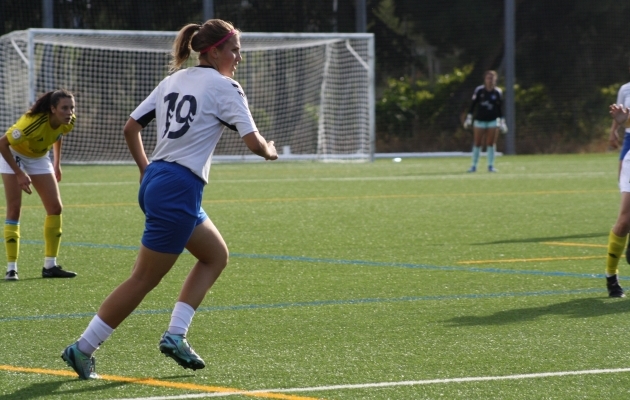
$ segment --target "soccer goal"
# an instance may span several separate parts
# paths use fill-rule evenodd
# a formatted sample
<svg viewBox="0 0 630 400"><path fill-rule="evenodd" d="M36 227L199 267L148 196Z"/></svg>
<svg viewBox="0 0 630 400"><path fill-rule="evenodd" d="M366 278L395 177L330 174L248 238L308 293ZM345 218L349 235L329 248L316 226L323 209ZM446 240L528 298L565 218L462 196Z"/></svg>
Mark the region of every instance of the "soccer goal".
<svg viewBox="0 0 630 400"><path fill-rule="evenodd" d="M372 34L316 33L243 33L241 39L243 59L235 76L245 90L253 116L262 135L269 140L274 140L282 160L368 161L374 158L374 39ZM178 32L36 29L11 32L0 37L0 120L6 131L41 93L64 87L75 94L77 121L75 129L64 141L62 162L67 163L133 163L125 144L122 129L131 112L167 74L172 42ZM214 154L213 161L246 161L260 158L251 154L237 134L226 129ZM142 133L147 154L151 153L155 145L156 127L153 121ZM195 54L188 67L197 63Z"/></svg>

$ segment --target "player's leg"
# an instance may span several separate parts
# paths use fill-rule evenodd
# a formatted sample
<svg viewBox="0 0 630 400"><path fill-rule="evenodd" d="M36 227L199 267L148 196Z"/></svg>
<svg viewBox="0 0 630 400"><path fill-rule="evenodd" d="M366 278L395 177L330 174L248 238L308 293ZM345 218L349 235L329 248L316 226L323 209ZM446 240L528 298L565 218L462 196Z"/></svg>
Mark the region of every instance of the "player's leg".
<svg viewBox="0 0 630 400"><path fill-rule="evenodd" d="M624 135L623 137L622 144L619 157L619 163L618 176L619 178L621 174L621 170L625 156L630 150L630 132L624 131ZM630 265L630 241L625 251L626 262Z"/></svg>
<svg viewBox="0 0 630 400"><path fill-rule="evenodd" d="M76 272L67 271L63 270L57 263L57 258L59 254L62 232L62 211L63 207L58 185L54 173L48 173L38 174L34 172L30 174L32 184L40 197L46 211L46 215L44 223L44 246L45 250L44 265L42 269L42 276L45 278L71 278L76 276ZM39 160L43 162L46 160Z"/></svg>
<svg viewBox="0 0 630 400"><path fill-rule="evenodd" d="M227 264L229 255L227 246L218 230L209 218L205 218L204 221L196 226L185 248L198 260L188 275L180 293L178 300L180 302L185 302L195 309L199 306L206 294L214 283L218 278Z"/></svg>
<svg viewBox="0 0 630 400"><path fill-rule="evenodd" d="M228 258L228 248L218 230L202 210L204 218L202 222L196 226L185 248L198 260L186 278L176 304L172 313L168 329L161 338L159 345L160 351L173 359L184 368L200 369L205 367L205 363L194 351L186 339L186 335L195 312L209 290L220 275L227 264Z"/></svg>
<svg viewBox="0 0 630 400"><path fill-rule="evenodd" d="M131 276L114 290L101 305L96 315L90 322L78 341L66 348L62 353L62 357L78 374L81 379L91 379L96 378L94 357L92 355L100 345L110 337L113 332L135 309L152 289L157 286L163 277L172 268L179 254L162 253L151 250L141 245Z"/></svg>
<svg viewBox="0 0 630 400"><path fill-rule="evenodd" d="M130 277L113 291L104 301L96 314L109 328L114 329L139 305L142 300L161 280L172 267L183 250L195 227L200 202L194 198L202 196L196 192L189 194L191 182L196 185L197 181L186 174L192 174L187 168L164 162L154 162L147 167L138 194L139 205L145 214L145 228L142 236L140 249ZM203 181L198 185L203 189Z"/></svg>
<svg viewBox="0 0 630 400"><path fill-rule="evenodd" d="M619 181L619 185L621 193L621 202L618 217L609 235L607 252L606 271L607 287L610 297L625 297L624 292L618 282L618 264L622 253L626 245L627 237L630 230L630 160L624 159Z"/></svg>
<svg viewBox="0 0 630 400"><path fill-rule="evenodd" d="M184 238L185 242L181 243L180 253L185 246L197 260L184 283L173 310L169 327L162 336L158 346L160 351L173 359L184 368L200 369L205 367L205 362L193 351L186 338L186 333L196 310L210 288L219 276L227 263L228 253L224 240L201 206L204 182L189 171L179 179L187 179L186 203L182 202L182 196L176 196L172 199L181 209L178 221L187 221L186 226L192 226L186 234L182 233L177 235L178 238Z"/></svg>
<svg viewBox="0 0 630 400"><path fill-rule="evenodd" d="M478 121L474 121L473 132L473 136L472 159L472 164L468 172L476 172L481 150L481 148L483 141L483 137L485 129L478 126Z"/></svg>
<svg viewBox="0 0 630 400"><path fill-rule="evenodd" d="M187 168L174 163L156 161L150 164L145 171L138 195L139 204L146 216L142 244L130 278L117 287L105 300L77 343L67 347L62 354L62 358L84 379L92 378L93 360L92 353L106 340L126 317L140 304L143 299L161 280L166 273L170 270L185 247L195 228L199 213L204 183Z"/></svg>
<svg viewBox="0 0 630 400"><path fill-rule="evenodd" d="M496 147L496 142L498 134L498 128L494 127L489 127L491 128L486 129L486 143L487 163L489 172L499 172L494 166Z"/></svg>
<svg viewBox="0 0 630 400"><path fill-rule="evenodd" d="M6 216L4 228L4 239L7 261L7 271L5 275L5 280L18 280L17 260L19 255L20 233L20 224L19 226L22 200L22 190L18 184L15 174L9 173L2 173L2 178L5 192L6 206Z"/></svg>
<svg viewBox="0 0 630 400"><path fill-rule="evenodd" d="M113 329L116 329L135 309L149 292L158 285L161 280L170 270L178 258L179 254L164 253L155 251L141 245L131 276L117 287L105 300L101 305L97 313L98 317Z"/></svg>
<svg viewBox="0 0 630 400"><path fill-rule="evenodd" d="M624 292L618 282L618 263L626 245L628 234L630 230L630 192L622 192L622 197L619 215L615 224L609 233L607 258L606 265L606 271L607 287L610 297L625 297Z"/></svg>

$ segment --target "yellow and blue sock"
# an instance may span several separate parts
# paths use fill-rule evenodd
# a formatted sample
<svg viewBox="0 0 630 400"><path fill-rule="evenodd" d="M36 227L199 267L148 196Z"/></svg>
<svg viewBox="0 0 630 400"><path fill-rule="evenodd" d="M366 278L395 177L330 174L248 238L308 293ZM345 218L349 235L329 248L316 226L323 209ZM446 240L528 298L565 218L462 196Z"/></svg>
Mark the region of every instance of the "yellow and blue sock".
<svg viewBox="0 0 630 400"><path fill-rule="evenodd" d="M59 253L62 231L62 219L61 215L47 215L45 219L44 228L45 257L52 257L56 258Z"/></svg>
<svg viewBox="0 0 630 400"><path fill-rule="evenodd" d="M611 231L609 235L608 246L608 252L606 266L606 276L609 277L618 274L618 266L619 260L625 248L627 239L627 235L621 236L623 237L618 236Z"/></svg>
<svg viewBox="0 0 630 400"><path fill-rule="evenodd" d="M6 254L8 265L9 265L8 270L13 270L17 271L17 261L19 253L20 235L20 230L19 221L11 220L5 220L4 235Z"/></svg>

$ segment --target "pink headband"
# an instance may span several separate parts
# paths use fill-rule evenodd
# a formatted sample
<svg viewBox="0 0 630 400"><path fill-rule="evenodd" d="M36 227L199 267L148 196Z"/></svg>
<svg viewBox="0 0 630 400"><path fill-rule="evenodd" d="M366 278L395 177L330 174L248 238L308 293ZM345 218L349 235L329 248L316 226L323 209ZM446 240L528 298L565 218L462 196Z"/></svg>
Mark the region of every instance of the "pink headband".
<svg viewBox="0 0 630 400"><path fill-rule="evenodd" d="M238 32L234 29L233 28L230 32L216 43L203 49L198 53L202 54L205 53L209 51L213 48L218 46L224 42L237 33Z"/></svg>

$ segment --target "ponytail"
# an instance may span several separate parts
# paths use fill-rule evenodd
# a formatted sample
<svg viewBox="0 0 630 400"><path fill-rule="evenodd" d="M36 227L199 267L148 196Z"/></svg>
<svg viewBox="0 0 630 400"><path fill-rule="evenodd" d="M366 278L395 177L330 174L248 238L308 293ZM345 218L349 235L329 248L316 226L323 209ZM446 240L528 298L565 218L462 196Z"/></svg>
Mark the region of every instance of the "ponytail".
<svg viewBox="0 0 630 400"><path fill-rule="evenodd" d="M202 25L196 24L188 24L180 30L173 44L172 57L170 64L169 72L174 72L180 69L183 64L187 61L191 53L191 41L193 37L200 29Z"/></svg>

